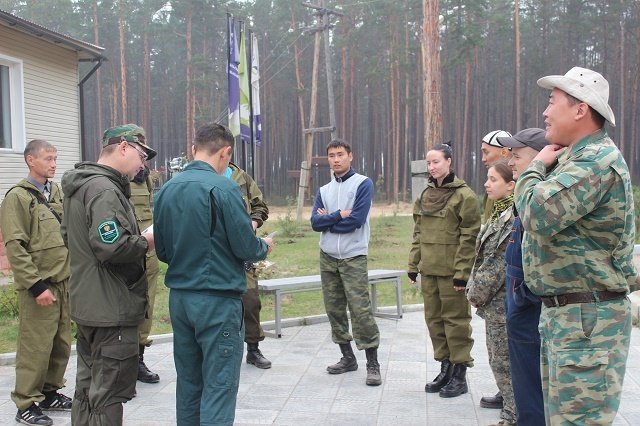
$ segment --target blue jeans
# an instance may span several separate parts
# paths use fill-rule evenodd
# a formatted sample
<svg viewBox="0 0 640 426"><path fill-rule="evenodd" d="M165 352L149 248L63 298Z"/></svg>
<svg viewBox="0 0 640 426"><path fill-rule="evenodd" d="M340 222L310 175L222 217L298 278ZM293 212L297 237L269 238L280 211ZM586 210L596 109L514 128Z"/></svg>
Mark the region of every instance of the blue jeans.
<svg viewBox="0 0 640 426"><path fill-rule="evenodd" d="M540 297L534 296L526 286L522 266L521 242L523 229L517 216L505 254L507 264L506 275L506 294L505 303L511 377L517 414L518 426L545 426L545 418L540 367L540 355L541 341L538 327L541 309Z"/></svg>

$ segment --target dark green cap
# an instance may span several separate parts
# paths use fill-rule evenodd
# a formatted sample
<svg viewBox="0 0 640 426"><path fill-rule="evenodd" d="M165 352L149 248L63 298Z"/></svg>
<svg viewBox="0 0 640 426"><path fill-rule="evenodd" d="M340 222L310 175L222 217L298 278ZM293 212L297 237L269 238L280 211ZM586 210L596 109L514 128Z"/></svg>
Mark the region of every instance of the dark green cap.
<svg viewBox="0 0 640 426"><path fill-rule="evenodd" d="M150 160L156 156L156 151L146 144L146 138L144 129L138 125L130 123L110 128L103 133L102 144L103 148L109 145L116 144L124 141L132 143L135 143L141 147L147 155L147 160Z"/></svg>

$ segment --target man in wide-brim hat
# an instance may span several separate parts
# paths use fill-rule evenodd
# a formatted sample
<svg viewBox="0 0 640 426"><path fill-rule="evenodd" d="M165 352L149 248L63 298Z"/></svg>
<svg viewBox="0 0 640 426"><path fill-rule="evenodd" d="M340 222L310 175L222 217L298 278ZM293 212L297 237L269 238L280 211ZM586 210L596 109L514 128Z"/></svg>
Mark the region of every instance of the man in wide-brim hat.
<svg viewBox="0 0 640 426"><path fill-rule="evenodd" d="M547 76L538 80L538 85L551 90L548 107L544 111L546 138L551 144L541 150L517 181L514 200L526 231L523 243L523 267L527 284L531 291L541 297L543 303L539 327L542 341L541 356L542 384L548 424L612 424L619 405L629 346L631 323L630 303L626 296L637 274L632 261L635 236L632 188L628 168L620 152L604 129L605 122L615 126L614 114L608 104L609 85L602 75L589 69L575 67L562 76Z"/></svg>

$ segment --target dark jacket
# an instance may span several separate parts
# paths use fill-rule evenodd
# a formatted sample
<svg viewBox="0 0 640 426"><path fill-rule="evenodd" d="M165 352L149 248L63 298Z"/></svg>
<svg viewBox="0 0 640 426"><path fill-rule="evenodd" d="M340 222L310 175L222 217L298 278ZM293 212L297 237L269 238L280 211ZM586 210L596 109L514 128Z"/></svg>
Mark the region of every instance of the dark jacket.
<svg viewBox="0 0 640 426"><path fill-rule="evenodd" d="M268 246L263 240L255 236L248 213L240 192L240 187L233 181L217 174L209 164L201 161L193 161L186 166L185 170L165 184L156 196L154 206L154 235L158 259L169 264L165 279L165 286L175 289L223 293L231 297L240 297L246 290L244 263L262 260L267 256Z"/></svg>
<svg viewBox="0 0 640 426"><path fill-rule="evenodd" d="M62 187L65 194L64 205L65 214L61 230L71 258L70 297L71 318L80 325L103 327L137 325L144 319L147 307L147 284L145 270L145 257L148 246L147 241L140 235L133 207L129 201L130 189L128 177L110 167L90 162L83 162L76 165L74 170L66 172L62 179Z"/></svg>

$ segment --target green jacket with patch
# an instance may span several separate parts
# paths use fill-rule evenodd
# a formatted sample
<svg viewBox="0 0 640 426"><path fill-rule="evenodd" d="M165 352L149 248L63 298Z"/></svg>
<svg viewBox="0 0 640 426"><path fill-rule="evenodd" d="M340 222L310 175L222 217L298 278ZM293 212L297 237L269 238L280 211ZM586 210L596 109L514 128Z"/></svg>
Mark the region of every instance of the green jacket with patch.
<svg viewBox="0 0 640 426"><path fill-rule="evenodd" d="M440 188L430 180L427 187L416 201L413 209L414 225L413 241L409 257L408 272L420 272L424 275L433 276L452 276L454 280L467 282L475 257L475 243L481 224L479 204L475 194L462 179L454 176L452 179L447 178Z"/></svg>
<svg viewBox="0 0 640 426"><path fill-rule="evenodd" d="M147 307L147 283L145 271L145 257L148 246L147 242L140 234L133 207L129 200L130 188L128 177L110 167L90 162L77 163L75 169L65 173L62 179L62 187L65 194L64 204L65 214L62 224L62 234L71 256L70 299L71 318L80 325L103 327L137 325L144 319Z"/></svg>
<svg viewBox="0 0 640 426"><path fill-rule="evenodd" d="M37 188L27 180L23 179L15 186L9 190L0 207L0 224L6 248L7 256L12 268L16 290L27 290L41 280L55 283L63 281L69 277L69 259L67 250L60 234L60 223L53 213L43 204L38 202L35 195L26 188L40 192ZM59 216L62 216L62 193L59 186L51 181L51 192L49 204Z"/></svg>

